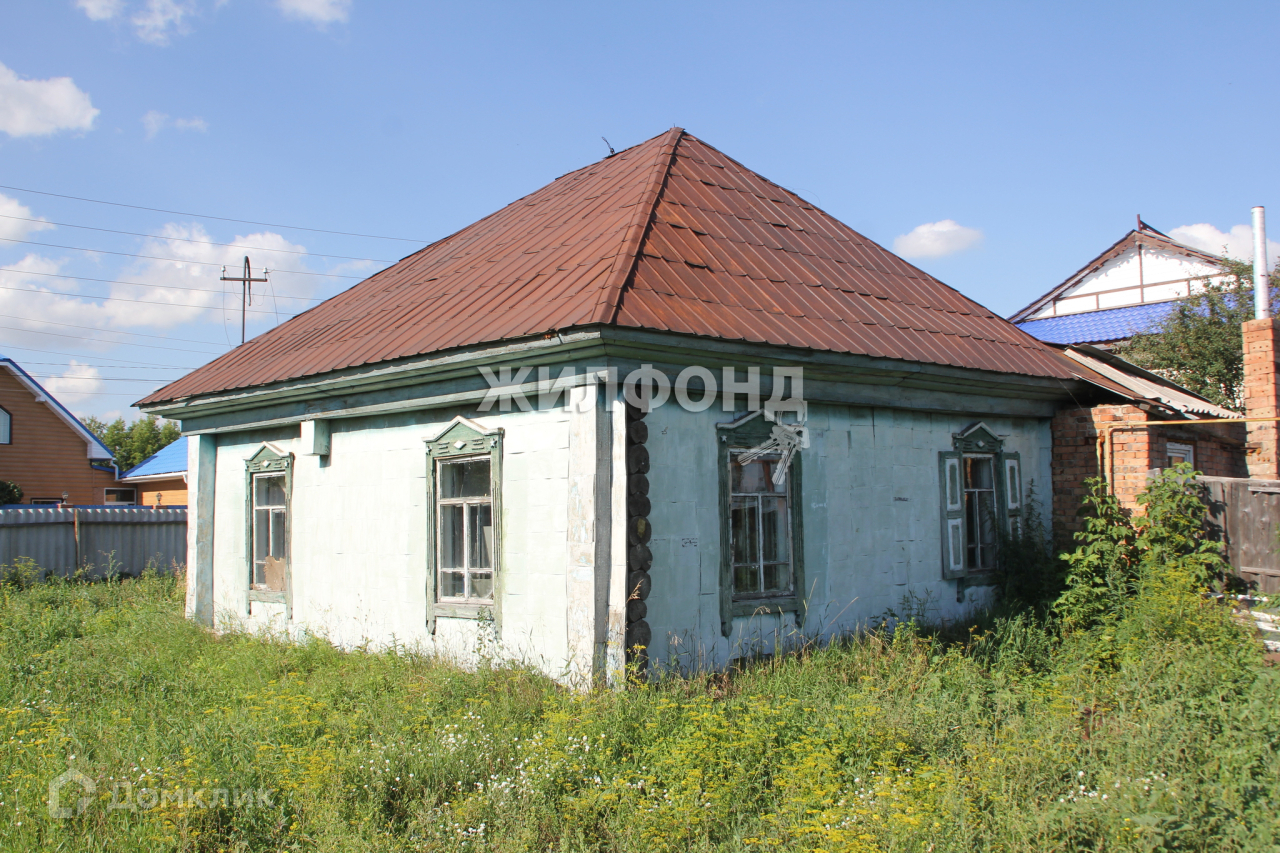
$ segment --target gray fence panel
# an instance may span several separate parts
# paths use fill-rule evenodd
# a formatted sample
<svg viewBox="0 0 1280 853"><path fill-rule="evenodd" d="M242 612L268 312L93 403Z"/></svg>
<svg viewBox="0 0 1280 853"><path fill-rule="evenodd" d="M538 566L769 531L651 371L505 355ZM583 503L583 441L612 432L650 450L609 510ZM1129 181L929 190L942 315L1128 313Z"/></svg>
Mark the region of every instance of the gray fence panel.
<svg viewBox="0 0 1280 853"><path fill-rule="evenodd" d="M1259 591L1267 593L1280 592L1280 481L1211 477L1200 477L1207 491L1210 529L1225 544L1225 556L1242 579L1256 584Z"/></svg>
<svg viewBox="0 0 1280 853"><path fill-rule="evenodd" d="M62 507L0 508L0 564L8 565L21 558L28 558L47 571L66 576L81 568L87 568L91 575L100 576L112 567L119 572L138 574L150 564L162 571L170 571L174 564L185 565L187 513L185 508L118 507L68 508Z"/></svg>

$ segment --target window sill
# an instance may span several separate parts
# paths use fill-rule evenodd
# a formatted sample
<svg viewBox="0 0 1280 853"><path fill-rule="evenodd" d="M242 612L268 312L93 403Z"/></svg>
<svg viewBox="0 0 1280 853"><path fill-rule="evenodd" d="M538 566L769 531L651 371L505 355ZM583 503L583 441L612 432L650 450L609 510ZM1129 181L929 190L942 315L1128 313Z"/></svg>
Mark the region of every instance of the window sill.
<svg viewBox="0 0 1280 853"><path fill-rule="evenodd" d="M799 597L793 595L779 598L739 599L732 601L730 613L734 617L746 617L764 614L780 614L784 612L799 612L803 610L804 605Z"/></svg>
<svg viewBox="0 0 1280 853"><path fill-rule="evenodd" d="M481 604L477 603L437 602L433 606L434 616L440 618L481 619L492 618L494 612L492 603Z"/></svg>
<svg viewBox="0 0 1280 853"><path fill-rule="evenodd" d="M252 602L261 602L287 604L285 591L272 591L268 590L250 589L248 596L248 600Z"/></svg>

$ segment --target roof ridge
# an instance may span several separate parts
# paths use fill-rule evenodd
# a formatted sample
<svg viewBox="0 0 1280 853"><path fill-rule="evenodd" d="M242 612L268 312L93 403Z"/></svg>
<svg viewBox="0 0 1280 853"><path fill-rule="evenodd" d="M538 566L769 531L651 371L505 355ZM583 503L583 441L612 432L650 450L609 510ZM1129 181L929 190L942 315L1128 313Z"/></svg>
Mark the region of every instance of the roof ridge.
<svg viewBox="0 0 1280 853"><path fill-rule="evenodd" d="M685 132L683 128L673 126L663 136L650 168L650 173L624 233L623 242L600 290L597 302L589 323L612 323L616 317L623 289L635 270L643 243L652 222L675 156L676 149Z"/></svg>

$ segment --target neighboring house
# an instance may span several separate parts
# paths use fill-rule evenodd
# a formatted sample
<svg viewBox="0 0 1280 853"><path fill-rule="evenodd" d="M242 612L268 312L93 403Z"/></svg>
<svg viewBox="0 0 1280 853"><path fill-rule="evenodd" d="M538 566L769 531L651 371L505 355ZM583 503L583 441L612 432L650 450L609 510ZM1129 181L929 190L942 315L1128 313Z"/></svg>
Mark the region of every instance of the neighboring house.
<svg viewBox="0 0 1280 853"><path fill-rule="evenodd" d="M120 482L138 489L138 505L158 507L186 506L187 500L186 472L187 468L187 438L184 436L171 443L120 476Z"/></svg>
<svg viewBox="0 0 1280 853"><path fill-rule="evenodd" d="M1203 289L1205 281L1223 282L1223 259L1178 242L1140 221L1138 226L1066 280L1009 318L1024 331L1046 342L1057 344L1092 344L1109 348L1158 325L1179 301Z"/></svg>
<svg viewBox="0 0 1280 853"><path fill-rule="evenodd" d="M132 490L118 484L111 452L98 438L12 359L0 355L0 479L16 482L24 492L23 502L30 504L62 504L93 505L133 502Z"/></svg>
<svg viewBox="0 0 1280 853"><path fill-rule="evenodd" d="M988 600L999 533L1021 523L1032 482L1043 496L1055 471L1053 419L1064 406L1151 405L1150 398L1034 338L801 199L676 127L659 137L579 169L261 335L137 403L144 411L181 421L189 451L188 613L205 624L322 634L343 645L396 643L473 659L483 648L535 663L568 682L613 678L637 644L660 666L720 666L789 632L821 637L854 629L909 599L935 617L960 618L975 601ZM626 395L619 382L644 367L643 378L680 389L666 403Z"/></svg>

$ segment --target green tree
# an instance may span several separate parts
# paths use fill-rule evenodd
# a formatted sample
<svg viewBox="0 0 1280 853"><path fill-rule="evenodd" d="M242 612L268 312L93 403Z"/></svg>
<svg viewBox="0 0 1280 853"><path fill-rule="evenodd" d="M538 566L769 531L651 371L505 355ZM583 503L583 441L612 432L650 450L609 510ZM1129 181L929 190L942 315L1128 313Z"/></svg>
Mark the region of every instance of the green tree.
<svg viewBox="0 0 1280 853"><path fill-rule="evenodd" d="M12 504L16 504L21 502L23 495L23 491L19 485L11 481L0 480L0 505Z"/></svg>
<svg viewBox="0 0 1280 853"><path fill-rule="evenodd" d="M175 423L149 415L129 424L121 417L108 424L95 417L84 418L81 422L99 437L112 453L119 469L123 472L143 461L180 437L180 431Z"/></svg>
<svg viewBox="0 0 1280 853"><path fill-rule="evenodd" d="M1227 280L1221 284L1207 284L1205 291L1176 304L1174 310L1154 329L1135 335L1128 343L1117 347L1115 352L1131 362L1167 378L1222 406L1238 410L1243 409L1243 346L1242 323L1253 318L1253 277L1251 263L1226 258ZM1280 264L1271 281L1280 274ZM1272 287L1273 304L1277 291Z"/></svg>

